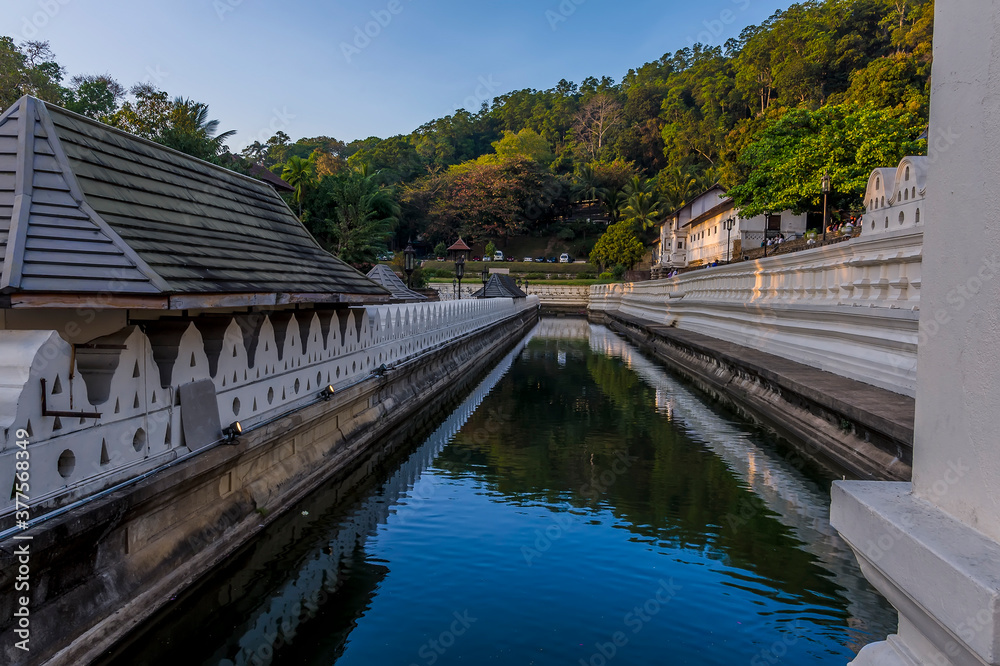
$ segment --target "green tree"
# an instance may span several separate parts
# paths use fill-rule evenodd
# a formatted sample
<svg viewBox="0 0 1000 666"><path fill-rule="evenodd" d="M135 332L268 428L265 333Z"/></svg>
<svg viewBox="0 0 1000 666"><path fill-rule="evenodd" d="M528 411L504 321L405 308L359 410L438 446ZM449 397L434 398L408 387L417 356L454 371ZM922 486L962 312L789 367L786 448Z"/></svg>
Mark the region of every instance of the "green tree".
<svg viewBox="0 0 1000 666"><path fill-rule="evenodd" d="M219 121L208 119L208 105L185 98L176 97L167 116L167 125L161 128L155 138L159 143L207 161L214 161L225 149L225 141L236 134L235 130L218 133Z"/></svg>
<svg viewBox="0 0 1000 666"><path fill-rule="evenodd" d="M307 217L310 226L321 231L321 236L327 239L332 253L348 263L356 265L376 262L378 255L386 251L387 242L398 219L399 207L390 189L377 183L378 173L366 175L354 169L341 175L322 178Z"/></svg>
<svg viewBox="0 0 1000 666"><path fill-rule="evenodd" d="M485 247L485 257L492 259L497 249L493 241L489 241Z"/></svg>
<svg viewBox="0 0 1000 666"><path fill-rule="evenodd" d="M871 172L876 167L896 164L906 154L924 154L927 141L917 139L925 127L923 121L903 109L884 109L871 105L823 106L815 111L800 109L790 111L760 132L757 139L741 154L740 161L747 175L745 182L728 191L744 216L756 215L766 211L790 210L800 212L817 209L821 198L820 185L823 172L829 171L834 192L833 207L854 207L864 191Z"/></svg>
<svg viewBox="0 0 1000 666"><path fill-rule="evenodd" d="M439 242L434 248L434 257L445 257L447 254L447 247L444 242Z"/></svg>
<svg viewBox="0 0 1000 666"><path fill-rule="evenodd" d="M602 268L620 265L630 268L640 261L644 253L644 247L635 234L633 225L628 222L620 222L609 226L605 232L598 240L589 257L589 262Z"/></svg>
<svg viewBox="0 0 1000 666"><path fill-rule="evenodd" d="M282 179L284 180L295 189L294 198L299 206L299 214L301 217L303 210L303 201L306 191L315 179L315 174L314 163L312 159L304 159L298 156L292 156L285 165L281 174Z"/></svg>
<svg viewBox="0 0 1000 666"><path fill-rule="evenodd" d="M657 193L653 191L639 191L632 192L621 211L623 219L632 224L641 232L661 224L668 211L664 210L663 205Z"/></svg>
<svg viewBox="0 0 1000 666"><path fill-rule="evenodd" d="M71 79L71 88L66 91L64 102L65 108L80 114L100 120L114 113L125 97L126 92L124 87L116 80L108 74L102 75L86 75L76 76Z"/></svg>

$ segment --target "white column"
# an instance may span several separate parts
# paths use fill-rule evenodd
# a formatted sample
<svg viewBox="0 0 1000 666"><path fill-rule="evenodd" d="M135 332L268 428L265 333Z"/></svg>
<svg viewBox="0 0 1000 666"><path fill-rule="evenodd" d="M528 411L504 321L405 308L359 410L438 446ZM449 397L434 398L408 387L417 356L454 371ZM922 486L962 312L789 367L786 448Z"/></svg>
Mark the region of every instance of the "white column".
<svg viewBox="0 0 1000 666"><path fill-rule="evenodd" d="M835 483L831 520L855 551L866 576L901 614L898 634L863 650L853 664L1000 664L1000 355L1000 0L961 1L937 0L935 21L927 208L922 276L913 484Z"/></svg>

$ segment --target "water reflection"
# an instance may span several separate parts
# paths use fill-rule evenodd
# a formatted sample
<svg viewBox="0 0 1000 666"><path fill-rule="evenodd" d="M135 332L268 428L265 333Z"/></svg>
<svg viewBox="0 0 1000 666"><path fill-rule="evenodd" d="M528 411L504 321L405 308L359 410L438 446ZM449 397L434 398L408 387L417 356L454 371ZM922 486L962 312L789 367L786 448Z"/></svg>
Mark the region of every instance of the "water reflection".
<svg viewBox="0 0 1000 666"><path fill-rule="evenodd" d="M319 492L159 618L107 663L164 665L178 662L218 665L315 664L558 664L599 663L614 648L617 663L728 664L738 663L843 664L861 644L892 631L893 614L857 571L852 555L828 525L826 483L816 483L766 439L704 403L703 399L605 328L570 318L544 320L376 490L348 504L335 487Z"/></svg>

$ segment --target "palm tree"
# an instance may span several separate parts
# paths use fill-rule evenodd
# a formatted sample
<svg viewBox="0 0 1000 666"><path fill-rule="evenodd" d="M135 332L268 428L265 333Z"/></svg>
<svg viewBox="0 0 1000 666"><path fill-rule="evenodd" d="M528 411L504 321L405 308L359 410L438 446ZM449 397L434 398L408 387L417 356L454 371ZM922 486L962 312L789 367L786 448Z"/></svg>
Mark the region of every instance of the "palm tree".
<svg viewBox="0 0 1000 666"><path fill-rule="evenodd" d="M619 217L620 210L625 203L626 198L622 191L618 190L613 190L606 193L603 199L603 203L607 211L610 223L616 222Z"/></svg>
<svg viewBox="0 0 1000 666"><path fill-rule="evenodd" d="M584 164L578 168L573 189L573 193L577 199L582 202L591 202L603 199L607 195L607 190L598 185L598 178L591 164Z"/></svg>
<svg viewBox="0 0 1000 666"><path fill-rule="evenodd" d="M374 261L379 253L384 250L386 241L389 237L400 213L400 208L389 189L377 183L378 171L371 172L367 168L355 170L339 179L334 185L331 195L331 202L335 207L335 217L326 221L329 233L333 240L333 252L344 261L355 264Z"/></svg>
<svg viewBox="0 0 1000 666"><path fill-rule="evenodd" d="M624 187L624 193L630 197L639 193L653 193L655 186L655 181L651 179L643 179L639 176L635 174Z"/></svg>
<svg viewBox="0 0 1000 666"><path fill-rule="evenodd" d="M160 133L157 139L159 143L210 162L223 152L225 141L237 133L234 129L217 135L219 120L208 120L208 105L180 97L176 97L167 116L167 125Z"/></svg>
<svg viewBox="0 0 1000 666"><path fill-rule="evenodd" d="M636 191L628 199L626 205L621 211L624 216L638 226L640 231L644 231L661 223L667 212L663 208L663 203L654 191Z"/></svg>
<svg viewBox="0 0 1000 666"><path fill-rule="evenodd" d="M315 176L314 167L314 162L312 158L304 159L298 156L292 156L284 166L281 177L284 180L295 189L294 196L299 206L299 216L302 217L303 202L304 192L313 181Z"/></svg>

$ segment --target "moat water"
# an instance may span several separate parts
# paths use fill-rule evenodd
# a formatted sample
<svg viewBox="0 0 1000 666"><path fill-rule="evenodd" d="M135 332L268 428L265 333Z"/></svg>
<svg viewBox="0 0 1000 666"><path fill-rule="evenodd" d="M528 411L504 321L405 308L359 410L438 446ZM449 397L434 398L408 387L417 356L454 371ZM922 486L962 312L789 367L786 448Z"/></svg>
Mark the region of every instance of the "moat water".
<svg viewBox="0 0 1000 666"><path fill-rule="evenodd" d="M264 531L261 537L150 621L105 661L105 666L247 665L360 666L687 664L693 665L846 664L862 646L895 631L895 614L860 574L852 554L828 523L829 480L737 416L719 408L606 328L577 319L545 319L516 349L395 468L362 491L341 498L335 488L322 489Z"/></svg>

